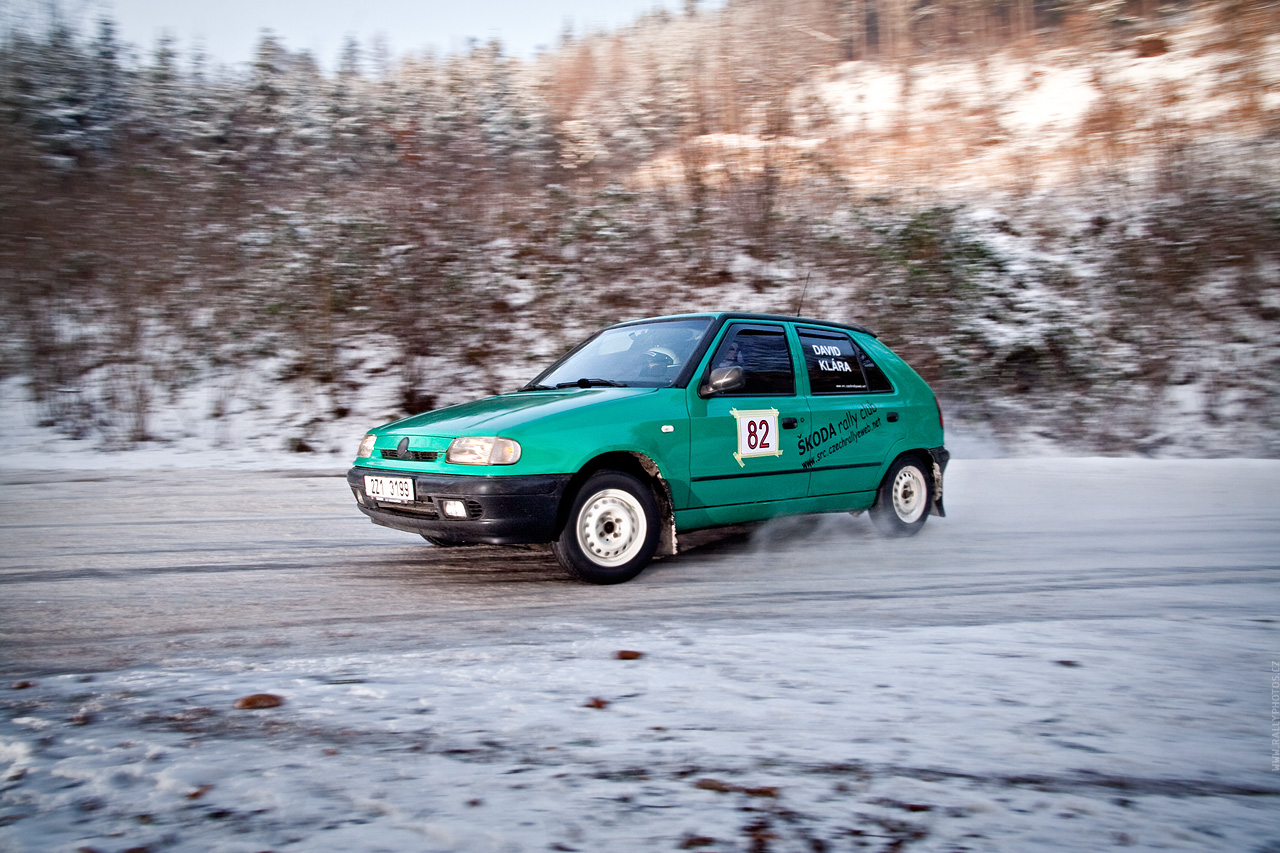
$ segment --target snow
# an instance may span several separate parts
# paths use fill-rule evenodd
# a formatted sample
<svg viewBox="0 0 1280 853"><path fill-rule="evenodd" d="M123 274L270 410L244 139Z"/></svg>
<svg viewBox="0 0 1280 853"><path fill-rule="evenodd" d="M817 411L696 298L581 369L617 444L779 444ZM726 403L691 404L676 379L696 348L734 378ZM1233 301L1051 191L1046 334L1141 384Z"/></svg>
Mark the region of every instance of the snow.
<svg viewBox="0 0 1280 853"><path fill-rule="evenodd" d="M614 618L596 599L553 596L533 624L432 638L411 649L337 641L314 651L226 646L220 653L187 646L144 667L18 674L0 694L0 849L18 851L126 850L225 851L823 850L856 849L937 851L1260 850L1280 842L1280 788L1268 701L1276 687L1277 462L1246 460L1017 459L982 462L958 459L949 482L950 517L908 543L837 537L787 538L785 525L761 532L736 577L691 575L668 565L607 596L697 593L687 584L718 584L723 593L711 619L651 607L634 617ZM854 546L873 562L893 551L930 564L898 584L898 619L879 619L880 578L867 576L865 594L824 607L825 579L799 571L800 555L823 561ZM965 591L999 586L1005 614L978 619ZM746 586L766 581L777 596L776 617L740 606ZM965 577L933 575L951 543L974 568ZM235 710L235 699L260 692L285 698L277 709ZM955 583L953 595L920 599L929 609L911 617L910 598L938 583ZM1019 578L1031 553L1062 570ZM1187 517L1175 536L1153 522ZM1213 550L1177 543L1224 542ZM1032 486L1050 483L1054 501Z"/></svg>
<svg viewBox="0 0 1280 853"><path fill-rule="evenodd" d="M654 630L617 636L582 625L581 641L527 646L498 645L384 657L294 659L51 677L4 700L23 712L0 728L7 767L1 840L13 850L74 850L83 845L224 851L295 847L310 850L667 850L690 838L715 838L707 850L745 850L753 824L765 827L781 849L798 849L806 839L905 838L910 849L1095 850L1119 844L1144 849L1239 850L1280 833L1274 806L1280 787L1268 769L1266 715L1246 703L1266 695L1269 628L1232 621L1183 618L866 631L842 626L761 636L724 627ZM233 711L236 696L266 690L287 697L279 710ZM640 661L617 661L614 650L644 650Z"/></svg>
<svg viewBox="0 0 1280 853"><path fill-rule="evenodd" d="M1086 44L997 53L980 62L925 58L897 68L870 61L848 62L813 86L818 97L828 105L837 126L851 139L926 130L929 169L923 170L922 183L987 189L979 198L1002 186L1070 188L1094 165L1081 153L1101 136L1123 137L1138 153L1129 173L1139 175L1142 164L1176 139L1239 141L1254 136L1254 128L1236 119L1243 99L1271 109L1277 101L1280 37L1270 35L1239 55L1222 47L1223 33L1210 26L1187 26L1168 36L1169 52L1153 57L1141 57L1133 50L1106 50ZM1254 74L1252 85L1240 85L1246 74ZM867 164L849 163L850 170L867 169ZM968 143L955 149L954 142L966 136ZM901 181L903 172L886 171ZM1140 138L1156 144L1135 145ZM880 165L890 171L894 162Z"/></svg>
<svg viewBox="0 0 1280 853"><path fill-rule="evenodd" d="M0 380L0 432L5 435L7 456L3 467L71 470L199 468L214 469L261 467L264 458L270 459L270 468L345 469L366 429L400 417L396 392L397 376L376 366L390 360L384 348L369 344L344 356L352 358L362 379L358 403L344 418L322 416L331 403L310 383L274 381L271 374L280 366L261 362L252 370L227 370L169 394L154 386L149 393L155 404L147 419L152 441L108 444L96 430L80 439L42 423L41 408L31 400L26 378L18 376ZM313 452L289 452L289 439L304 439ZM86 382L86 387L101 387L103 383Z"/></svg>

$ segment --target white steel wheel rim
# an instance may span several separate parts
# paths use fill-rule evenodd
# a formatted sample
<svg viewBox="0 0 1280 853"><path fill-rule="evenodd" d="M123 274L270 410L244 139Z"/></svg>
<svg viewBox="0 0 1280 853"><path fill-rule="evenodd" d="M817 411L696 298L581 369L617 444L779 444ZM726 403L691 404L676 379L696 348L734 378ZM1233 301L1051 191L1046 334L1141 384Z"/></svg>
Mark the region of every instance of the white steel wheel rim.
<svg viewBox="0 0 1280 853"><path fill-rule="evenodd" d="M618 567L630 561L642 549L647 532L647 522L643 508L634 496L624 490L606 489L593 495L579 513L577 527L577 540L587 558L600 567Z"/></svg>
<svg viewBox="0 0 1280 853"><path fill-rule="evenodd" d="M927 508L927 488L922 472L914 466L908 466L897 472L892 489L893 507L898 518L903 522L909 524L916 522L923 516Z"/></svg>

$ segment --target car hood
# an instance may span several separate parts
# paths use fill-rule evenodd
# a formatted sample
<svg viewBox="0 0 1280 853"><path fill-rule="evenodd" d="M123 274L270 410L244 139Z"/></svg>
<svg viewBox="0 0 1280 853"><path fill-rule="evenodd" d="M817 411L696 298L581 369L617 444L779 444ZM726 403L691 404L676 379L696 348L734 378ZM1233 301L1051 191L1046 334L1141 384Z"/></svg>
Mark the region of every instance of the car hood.
<svg viewBox="0 0 1280 853"><path fill-rule="evenodd" d="M384 435L429 435L440 436L479 435L503 435L511 429L548 416L557 416L611 402L634 399L656 393L656 388L604 388L570 388L547 391L531 391L500 395L413 416L387 425L375 431Z"/></svg>

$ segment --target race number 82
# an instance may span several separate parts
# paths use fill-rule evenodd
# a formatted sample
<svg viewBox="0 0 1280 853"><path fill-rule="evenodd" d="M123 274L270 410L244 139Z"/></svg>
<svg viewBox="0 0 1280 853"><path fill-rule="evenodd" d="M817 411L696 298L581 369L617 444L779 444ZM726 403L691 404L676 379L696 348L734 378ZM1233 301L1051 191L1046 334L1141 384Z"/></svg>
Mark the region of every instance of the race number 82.
<svg viewBox="0 0 1280 853"><path fill-rule="evenodd" d="M745 466L742 459L759 456L780 456L781 452L777 432L778 411L775 409L742 411L734 409L731 413L737 421L737 449L734 455L740 466Z"/></svg>
<svg viewBox="0 0 1280 853"><path fill-rule="evenodd" d="M776 435L776 427L774 419L767 417L757 419L753 418L739 420L739 453L744 454L759 452L768 453L775 449Z"/></svg>

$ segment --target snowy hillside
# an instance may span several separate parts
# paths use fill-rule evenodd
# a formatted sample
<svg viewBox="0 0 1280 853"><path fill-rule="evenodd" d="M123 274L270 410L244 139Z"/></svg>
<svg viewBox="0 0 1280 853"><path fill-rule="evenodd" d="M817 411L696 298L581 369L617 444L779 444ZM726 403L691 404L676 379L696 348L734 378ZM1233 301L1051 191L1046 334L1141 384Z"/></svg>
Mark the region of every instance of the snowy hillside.
<svg viewBox="0 0 1280 853"><path fill-rule="evenodd" d="M895 36L891 16L850 22L827 4L741 0L713 13L645 16L631 28L573 38L527 63L488 43L452 56L410 56L372 70L352 43L333 74L268 36L252 69L218 69L164 41L139 60L104 21L96 33L8 31L0 47L0 333L0 396L25 453L40 449L257 448L277 453L344 450L369 426L394 416L516 387L590 330L617 320L684 310L727 309L805 314L869 325L939 391L952 424L995 435L1010 454L1055 445L1067 451L1219 456L1280 454L1280 24L1267 4L1167 4L1135 17L1100 6L1058 17L990 18L977 30L922 17Z"/></svg>

